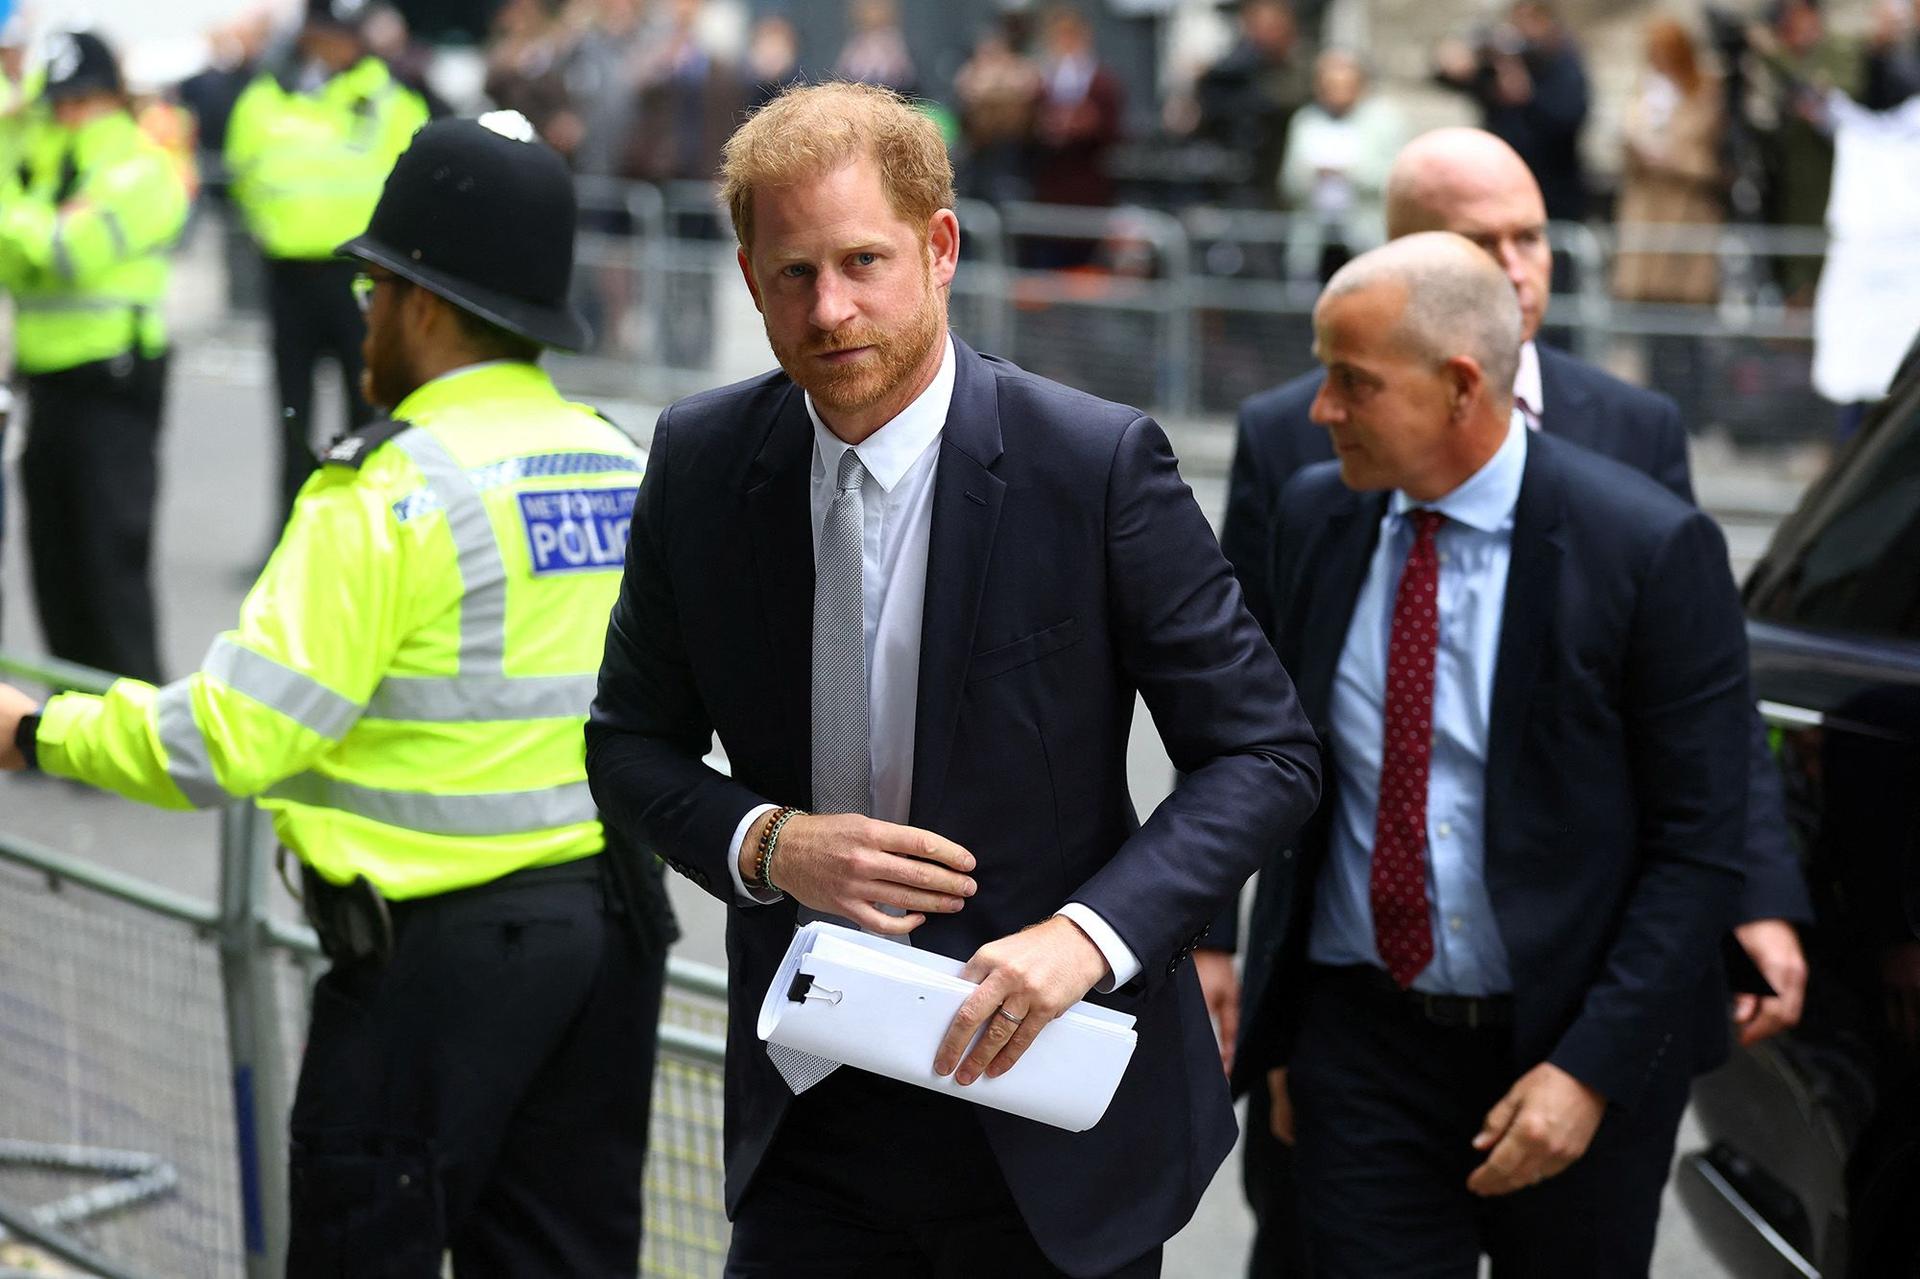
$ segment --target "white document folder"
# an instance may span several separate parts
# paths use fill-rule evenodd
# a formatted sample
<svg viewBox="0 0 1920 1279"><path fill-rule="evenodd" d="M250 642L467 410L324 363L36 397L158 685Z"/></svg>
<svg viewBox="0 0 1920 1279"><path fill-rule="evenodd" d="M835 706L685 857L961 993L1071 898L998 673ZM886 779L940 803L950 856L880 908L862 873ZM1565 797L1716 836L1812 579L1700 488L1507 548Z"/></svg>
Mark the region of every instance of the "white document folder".
<svg viewBox="0 0 1920 1279"><path fill-rule="evenodd" d="M962 962L829 923L813 922L798 930L764 999L756 1030L764 1040L1075 1132L1091 1129L1105 1113L1138 1041L1131 1016L1082 1001L1044 1028L1010 1072L962 1086L932 1070L935 1053L963 1002L977 985L961 977Z"/></svg>

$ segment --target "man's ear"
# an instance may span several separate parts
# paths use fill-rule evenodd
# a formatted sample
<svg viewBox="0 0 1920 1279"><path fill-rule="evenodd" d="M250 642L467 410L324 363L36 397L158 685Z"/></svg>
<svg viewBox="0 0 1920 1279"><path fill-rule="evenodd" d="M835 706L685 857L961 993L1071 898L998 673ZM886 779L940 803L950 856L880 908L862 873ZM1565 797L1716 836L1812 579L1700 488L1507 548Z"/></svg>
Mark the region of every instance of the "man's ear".
<svg viewBox="0 0 1920 1279"><path fill-rule="evenodd" d="M957 270L960 247L960 230L956 214L951 209L940 209L934 214L929 224L927 242L930 269L935 287L944 287L950 284Z"/></svg>
<svg viewBox="0 0 1920 1279"><path fill-rule="evenodd" d="M434 343L453 336L458 324L453 304L419 285L411 285L402 292L399 317L403 330Z"/></svg>
<svg viewBox="0 0 1920 1279"><path fill-rule="evenodd" d="M1471 407L1485 388L1485 374L1477 361L1468 356L1461 355L1449 358L1442 367L1448 383L1450 421L1456 424L1465 419Z"/></svg>
<svg viewBox="0 0 1920 1279"><path fill-rule="evenodd" d="M736 259L743 278L751 294L756 310L764 314L764 307L760 293L751 268L749 258L743 246L736 249Z"/></svg>

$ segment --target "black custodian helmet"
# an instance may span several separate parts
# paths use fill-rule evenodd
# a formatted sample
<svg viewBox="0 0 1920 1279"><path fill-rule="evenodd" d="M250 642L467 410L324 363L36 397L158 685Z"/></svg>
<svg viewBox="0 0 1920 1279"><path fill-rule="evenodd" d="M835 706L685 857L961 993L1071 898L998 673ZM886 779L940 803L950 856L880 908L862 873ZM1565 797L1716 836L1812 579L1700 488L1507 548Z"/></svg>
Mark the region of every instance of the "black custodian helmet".
<svg viewBox="0 0 1920 1279"><path fill-rule="evenodd" d="M99 91L124 94L124 81L117 59L104 41L90 31L57 32L50 37L46 54L46 78L42 94L49 102Z"/></svg>
<svg viewBox="0 0 1920 1279"><path fill-rule="evenodd" d="M549 347L579 351L591 341L591 330L569 300L573 263L576 204L571 173L558 153L537 138L530 124L516 112L493 112L477 120L445 119L423 126L394 166L365 233L341 246L336 253L376 264L505 330Z"/></svg>

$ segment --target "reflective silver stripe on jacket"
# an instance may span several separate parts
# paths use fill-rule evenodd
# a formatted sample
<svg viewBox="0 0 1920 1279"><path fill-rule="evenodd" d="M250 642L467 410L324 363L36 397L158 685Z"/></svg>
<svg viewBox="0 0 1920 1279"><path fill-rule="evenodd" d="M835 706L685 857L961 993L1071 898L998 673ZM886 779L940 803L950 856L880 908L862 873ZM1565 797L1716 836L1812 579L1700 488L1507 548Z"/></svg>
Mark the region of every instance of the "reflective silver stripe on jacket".
<svg viewBox="0 0 1920 1279"><path fill-rule="evenodd" d="M118 213L110 209L100 209L95 211L105 226L114 245L117 257L124 258L129 255L129 241Z"/></svg>
<svg viewBox="0 0 1920 1279"><path fill-rule="evenodd" d="M72 260L70 248L65 239L64 229L56 229L51 242L52 268L54 273L63 279L71 281L75 278L75 268Z"/></svg>
<svg viewBox="0 0 1920 1279"><path fill-rule="evenodd" d="M234 797L217 783L210 761L210 754L204 737L193 716L190 679L182 679L160 688L155 700L155 717L158 736L167 756L166 775L196 808L214 807L230 802Z"/></svg>
<svg viewBox="0 0 1920 1279"><path fill-rule="evenodd" d="M202 664L202 671L243 694L284 715L322 737L336 741L345 736L362 713L362 707L305 674L223 638L216 640Z"/></svg>
<svg viewBox="0 0 1920 1279"><path fill-rule="evenodd" d="M266 798L335 810L389 825L428 834L451 836L510 835L552 829L594 821L599 816L587 783L582 781L539 790L450 795L371 788L309 772L292 777L268 789Z"/></svg>
<svg viewBox="0 0 1920 1279"><path fill-rule="evenodd" d="M414 677L389 675L374 692L364 713L367 718L423 722L456 723L539 720L554 718L584 718L598 689L596 675Z"/></svg>
<svg viewBox="0 0 1920 1279"><path fill-rule="evenodd" d="M436 439L417 426L395 437L393 443L409 455L443 509L455 544L462 587L458 673L462 675L503 675L507 597L505 563L483 498L465 471Z"/></svg>
<svg viewBox="0 0 1920 1279"><path fill-rule="evenodd" d="M124 299L92 297L54 296L26 296L15 298L15 309L19 312L65 312L84 313L128 310L151 306L149 302Z"/></svg>

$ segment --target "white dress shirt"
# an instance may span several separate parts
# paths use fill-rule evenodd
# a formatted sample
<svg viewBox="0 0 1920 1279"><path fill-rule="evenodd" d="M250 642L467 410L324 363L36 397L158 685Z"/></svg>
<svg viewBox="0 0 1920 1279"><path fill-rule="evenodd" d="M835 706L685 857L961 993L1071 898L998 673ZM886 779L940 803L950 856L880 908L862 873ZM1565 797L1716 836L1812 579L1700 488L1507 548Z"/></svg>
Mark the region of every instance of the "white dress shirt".
<svg viewBox="0 0 1920 1279"><path fill-rule="evenodd" d="M1540 431L1545 409L1540 360L1535 341L1529 340L1522 346L1514 384L1515 405L1521 412L1530 430Z"/></svg>
<svg viewBox="0 0 1920 1279"><path fill-rule="evenodd" d="M871 817L904 825L910 814L924 598L940 437L951 405L956 369L954 347L949 337L936 378L904 410L856 446L840 440L822 421L810 396L804 401L815 434L810 484L811 529L816 558L842 455L851 447L868 472L863 487L862 579L865 652L868 676L872 802ZM1058 912L1073 920L1099 948L1113 975L1106 991L1133 978L1140 963L1105 920L1084 904L1070 901ZM747 813L735 830L727 863L740 904L770 904L781 894L747 890L740 873L737 854L753 822L774 806L761 804Z"/></svg>

